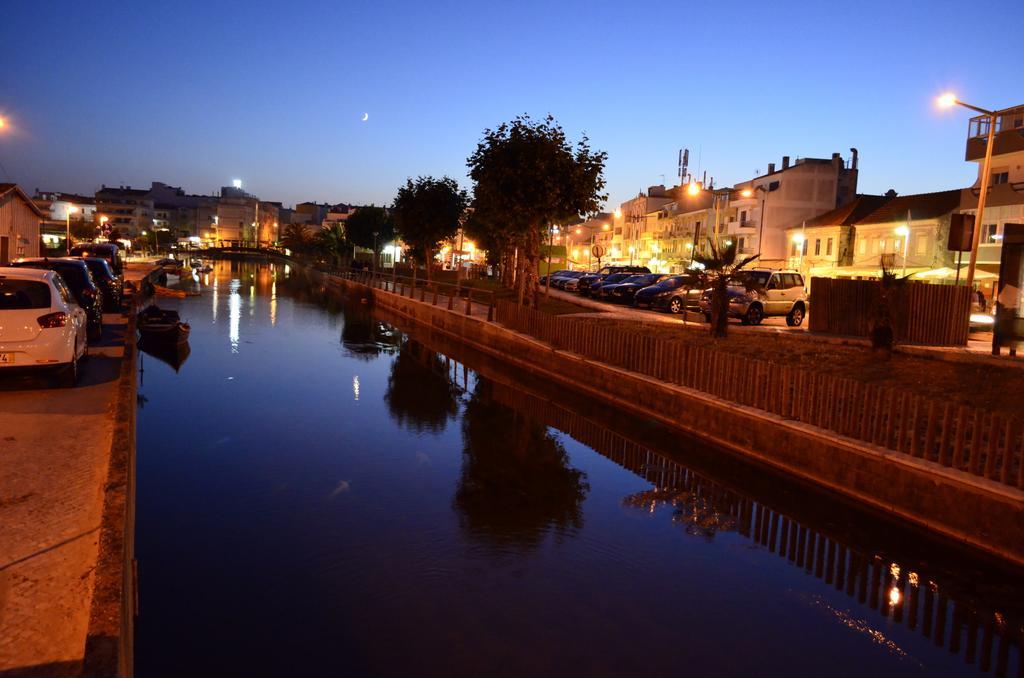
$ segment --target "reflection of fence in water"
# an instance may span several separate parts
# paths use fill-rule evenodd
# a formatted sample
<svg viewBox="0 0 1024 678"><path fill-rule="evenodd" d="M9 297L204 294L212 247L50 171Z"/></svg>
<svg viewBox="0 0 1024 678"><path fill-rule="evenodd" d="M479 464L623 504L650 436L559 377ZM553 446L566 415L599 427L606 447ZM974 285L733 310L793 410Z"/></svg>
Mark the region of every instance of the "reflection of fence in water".
<svg viewBox="0 0 1024 678"><path fill-rule="evenodd" d="M494 400L559 430L654 485L654 490L627 498L627 503L640 506L647 502L675 501L684 504L679 514L691 532L707 536L716 531L733 530L757 543L880 614L921 633L939 646L947 645L951 653L962 653L967 664L977 663L981 671L994 670L997 676L1013 675L1011 668L1015 663L1017 675L1024 675L1024 664L1021 660L1022 625L1019 619L1009 618L998 611L951 596L922 569L911 570L880 555L861 550L759 502L697 474L682 465L606 429L588 419L549 402L494 382L491 391Z"/></svg>

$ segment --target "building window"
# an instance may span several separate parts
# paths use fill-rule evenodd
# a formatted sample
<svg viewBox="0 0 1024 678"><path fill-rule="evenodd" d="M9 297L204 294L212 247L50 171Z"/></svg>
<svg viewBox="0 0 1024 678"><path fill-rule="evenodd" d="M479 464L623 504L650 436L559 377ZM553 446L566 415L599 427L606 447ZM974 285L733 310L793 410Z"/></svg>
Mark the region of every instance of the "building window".
<svg viewBox="0 0 1024 678"><path fill-rule="evenodd" d="M798 245L795 241L792 243L791 250L791 256L795 256L794 257L798 255Z"/></svg>
<svg viewBox="0 0 1024 678"><path fill-rule="evenodd" d="M868 244L866 239L861 239L859 245L859 252L863 255L867 254L867 246Z"/></svg>
<svg viewBox="0 0 1024 678"><path fill-rule="evenodd" d="M803 242L802 251L802 256L806 256L808 252L809 241L805 239Z"/></svg>
<svg viewBox="0 0 1024 678"><path fill-rule="evenodd" d="M743 209L740 213L740 224L744 226L747 220L747 211Z"/></svg>
<svg viewBox="0 0 1024 678"><path fill-rule="evenodd" d="M826 247L826 255L831 256L833 252L833 238L827 238Z"/></svg>
<svg viewBox="0 0 1024 678"><path fill-rule="evenodd" d="M821 239L816 239L815 242L815 248L814 252L815 256L816 256L820 255L821 247Z"/></svg>
<svg viewBox="0 0 1024 678"><path fill-rule="evenodd" d="M990 244L998 242L1000 238L998 231L998 224L991 223L989 224L985 224L982 228L981 239L981 243L986 244Z"/></svg>
<svg viewBox="0 0 1024 678"><path fill-rule="evenodd" d="M738 240L738 251L742 252L746 250L746 238L744 237L739 237Z"/></svg>
<svg viewBox="0 0 1024 678"><path fill-rule="evenodd" d="M928 242L928 236L925 234L920 234L917 238L916 250L916 254L920 256L927 254Z"/></svg>
<svg viewBox="0 0 1024 678"><path fill-rule="evenodd" d="M1002 172L993 172L991 176L991 185L995 185L1004 184L1008 183L1008 178L1009 174L1007 170Z"/></svg>
<svg viewBox="0 0 1024 678"><path fill-rule="evenodd" d="M886 239L882 237L879 241L879 246L878 253L885 253L886 249Z"/></svg>

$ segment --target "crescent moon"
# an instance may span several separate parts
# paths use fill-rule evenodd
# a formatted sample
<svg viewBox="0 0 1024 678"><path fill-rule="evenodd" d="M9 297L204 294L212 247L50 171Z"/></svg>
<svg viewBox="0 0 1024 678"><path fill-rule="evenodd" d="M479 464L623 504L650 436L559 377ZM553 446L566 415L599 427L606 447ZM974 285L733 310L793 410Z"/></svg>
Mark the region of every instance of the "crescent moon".
<svg viewBox="0 0 1024 678"><path fill-rule="evenodd" d="M362 117L362 121L367 121L369 117L368 113L364 113Z"/></svg>

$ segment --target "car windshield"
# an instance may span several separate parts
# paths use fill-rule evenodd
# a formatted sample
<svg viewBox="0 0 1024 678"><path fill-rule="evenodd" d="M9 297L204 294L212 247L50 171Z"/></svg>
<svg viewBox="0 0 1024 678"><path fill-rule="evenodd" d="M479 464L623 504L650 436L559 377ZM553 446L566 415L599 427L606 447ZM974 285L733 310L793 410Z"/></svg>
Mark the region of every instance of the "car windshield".
<svg viewBox="0 0 1024 678"><path fill-rule="evenodd" d="M648 276L642 275L632 275L622 282L627 283L642 283L648 280Z"/></svg>
<svg viewBox="0 0 1024 678"><path fill-rule="evenodd" d="M618 273L607 276L604 281L606 283L615 283L623 281L630 277L630 274Z"/></svg>
<svg viewBox="0 0 1024 678"><path fill-rule="evenodd" d="M740 285L747 284L762 287L766 286L771 276L771 271L747 271L744 276L745 280L740 280Z"/></svg>
<svg viewBox="0 0 1024 678"><path fill-rule="evenodd" d="M36 281L13 279L0 277L0 310L16 310L49 308L51 301L50 287L45 283Z"/></svg>

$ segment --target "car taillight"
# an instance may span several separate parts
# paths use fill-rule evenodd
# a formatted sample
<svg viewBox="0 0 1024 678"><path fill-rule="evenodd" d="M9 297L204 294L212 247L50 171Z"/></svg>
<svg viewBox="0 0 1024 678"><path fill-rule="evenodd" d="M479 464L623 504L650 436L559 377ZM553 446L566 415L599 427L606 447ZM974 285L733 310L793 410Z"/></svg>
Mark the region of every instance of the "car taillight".
<svg viewBox="0 0 1024 678"><path fill-rule="evenodd" d="M67 324L68 315L64 312L56 312L40 316L37 320L41 328L45 329L50 328L58 328L63 327Z"/></svg>

